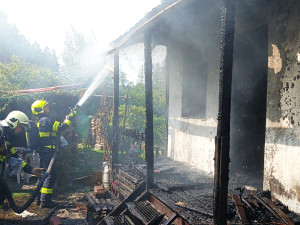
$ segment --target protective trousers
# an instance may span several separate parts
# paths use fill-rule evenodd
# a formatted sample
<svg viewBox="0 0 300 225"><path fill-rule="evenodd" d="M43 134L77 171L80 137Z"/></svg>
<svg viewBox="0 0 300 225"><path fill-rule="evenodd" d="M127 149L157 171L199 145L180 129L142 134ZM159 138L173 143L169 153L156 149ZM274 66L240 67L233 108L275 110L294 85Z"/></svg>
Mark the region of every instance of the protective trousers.
<svg viewBox="0 0 300 225"><path fill-rule="evenodd" d="M53 188L56 178L55 165L53 165L53 167L50 173L44 182L40 192L41 192L41 196L40 198L41 202L46 203L48 203L52 201L52 198ZM44 148L40 148L40 163L44 169L45 168L47 170L51 160L55 150L56 149L43 147Z"/></svg>

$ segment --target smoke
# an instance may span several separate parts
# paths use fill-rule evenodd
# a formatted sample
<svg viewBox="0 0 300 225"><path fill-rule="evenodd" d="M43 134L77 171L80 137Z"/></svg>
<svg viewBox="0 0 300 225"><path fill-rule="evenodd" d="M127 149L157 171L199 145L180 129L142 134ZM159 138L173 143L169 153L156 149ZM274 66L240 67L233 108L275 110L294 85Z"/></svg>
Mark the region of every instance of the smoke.
<svg viewBox="0 0 300 225"><path fill-rule="evenodd" d="M138 82L144 81L144 45L143 43L139 43L122 49L120 52L120 73L122 73L126 74L126 79L134 84ZM157 67L161 66L162 63L164 63L166 56L167 51L165 46L159 45L153 48L152 52L152 56L153 72L155 72L156 68Z"/></svg>
<svg viewBox="0 0 300 225"><path fill-rule="evenodd" d="M64 76L70 80L74 83L85 83L89 84L98 73L100 71L103 64L106 59L104 53L107 50L108 46L99 40L95 37L87 37L82 33L77 31L71 27L71 31L66 35L65 42L65 46L62 59L63 61L62 69Z"/></svg>

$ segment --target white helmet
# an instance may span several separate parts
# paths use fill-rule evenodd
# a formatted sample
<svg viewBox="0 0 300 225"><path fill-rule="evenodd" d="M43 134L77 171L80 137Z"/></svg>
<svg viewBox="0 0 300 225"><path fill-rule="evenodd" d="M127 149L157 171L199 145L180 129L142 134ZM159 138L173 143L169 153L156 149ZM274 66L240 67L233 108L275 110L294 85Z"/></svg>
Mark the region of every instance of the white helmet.
<svg viewBox="0 0 300 225"><path fill-rule="evenodd" d="M13 111L9 113L5 119L6 120L1 121L0 124L3 126L7 126L11 128L11 129L15 129L19 124L28 124L29 119L28 118L26 114L20 111Z"/></svg>

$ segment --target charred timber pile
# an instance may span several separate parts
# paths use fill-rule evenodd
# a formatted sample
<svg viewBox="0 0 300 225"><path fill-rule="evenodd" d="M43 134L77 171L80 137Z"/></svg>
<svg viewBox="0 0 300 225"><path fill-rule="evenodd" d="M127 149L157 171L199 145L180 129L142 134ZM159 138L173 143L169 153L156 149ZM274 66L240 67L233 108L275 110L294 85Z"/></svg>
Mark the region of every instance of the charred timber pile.
<svg viewBox="0 0 300 225"><path fill-rule="evenodd" d="M105 190L103 186L95 186L93 192L85 193L85 197L91 210L92 211L98 214L101 218L109 214L120 202L110 191Z"/></svg>
<svg viewBox="0 0 300 225"><path fill-rule="evenodd" d="M175 212L184 220L189 224L213 224L213 178L202 172L181 163L175 162L169 159L161 159L156 161L154 168L155 180L156 188L147 191L152 196L148 199L156 199L167 207L170 211ZM241 224L300 224L300 216L288 210L287 207L278 202L274 202L270 200L270 195L260 191L262 180L256 178L251 174L232 174L230 178L231 182L229 185L227 218L230 223ZM145 180L145 165L138 164L134 165L130 164L124 164L120 169L117 177L122 181L126 176L135 177L138 182ZM127 210L131 211L136 205L132 203L127 204ZM162 221L165 221L170 218L170 215L164 217ZM144 217L139 214L139 220ZM123 184L128 183L124 180Z"/></svg>

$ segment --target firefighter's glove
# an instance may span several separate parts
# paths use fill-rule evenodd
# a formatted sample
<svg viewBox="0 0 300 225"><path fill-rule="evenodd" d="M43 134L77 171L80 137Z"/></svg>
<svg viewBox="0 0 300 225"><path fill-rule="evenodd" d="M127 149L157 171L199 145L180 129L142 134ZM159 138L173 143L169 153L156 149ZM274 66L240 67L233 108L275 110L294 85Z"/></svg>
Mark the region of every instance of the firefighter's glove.
<svg viewBox="0 0 300 225"><path fill-rule="evenodd" d="M43 168L33 168L32 170L32 174L35 175L39 180L41 177L41 175L44 170L45 172L45 169Z"/></svg>
<svg viewBox="0 0 300 225"><path fill-rule="evenodd" d="M23 147L15 147L15 151L18 153L24 153L27 154L25 153L27 149Z"/></svg>
<svg viewBox="0 0 300 225"><path fill-rule="evenodd" d="M73 110L75 111L71 111L66 117L67 120L73 121L77 114L77 111Z"/></svg>

